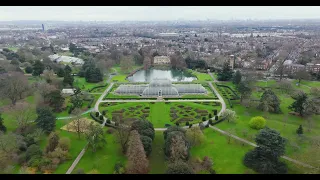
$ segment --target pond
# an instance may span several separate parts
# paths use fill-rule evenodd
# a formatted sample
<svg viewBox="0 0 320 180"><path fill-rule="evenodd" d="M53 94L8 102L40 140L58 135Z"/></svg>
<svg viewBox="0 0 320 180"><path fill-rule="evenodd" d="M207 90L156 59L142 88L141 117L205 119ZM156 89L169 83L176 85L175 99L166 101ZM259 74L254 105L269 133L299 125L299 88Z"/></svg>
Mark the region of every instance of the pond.
<svg viewBox="0 0 320 180"><path fill-rule="evenodd" d="M157 78L160 79L166 78L172 81L173 82L190 82L197 79L194 75L185 71L178 70L172 69L166 70L154 69L153 68L146 70L142 70L138 71L134 74L131 76L127 78L130 82L149 82L152 80Z"/></svg>

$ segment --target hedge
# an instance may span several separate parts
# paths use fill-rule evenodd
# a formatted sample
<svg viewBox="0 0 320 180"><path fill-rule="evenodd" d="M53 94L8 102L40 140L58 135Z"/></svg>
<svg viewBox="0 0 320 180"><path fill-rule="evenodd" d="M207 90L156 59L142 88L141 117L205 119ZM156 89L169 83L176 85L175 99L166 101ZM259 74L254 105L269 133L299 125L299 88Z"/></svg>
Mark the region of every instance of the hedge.
<svg viewBox="0 0 320 180"><path fill-rule="evenodd" d="M236 92L231 88L229 86L220 84L215 84L218 86L227 88L231 90L235 96L239 99L240 98Z"/></svg>

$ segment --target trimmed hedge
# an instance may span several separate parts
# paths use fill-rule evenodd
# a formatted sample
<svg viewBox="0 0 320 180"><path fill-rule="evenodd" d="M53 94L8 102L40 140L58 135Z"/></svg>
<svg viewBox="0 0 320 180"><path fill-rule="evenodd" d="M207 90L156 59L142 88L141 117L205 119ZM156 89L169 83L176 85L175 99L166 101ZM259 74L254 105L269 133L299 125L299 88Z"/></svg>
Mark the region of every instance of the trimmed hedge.
<svg viewBox="0 0 320 180"><path fill-rule="evenodd" d="M107 85L103 85L94 87L93 88L88 91L91 92L95 89L105 87L109 84L105 84Z"/></svg>
<svg viewBox="0 0 320 180"><path fill-rule="evenodd" d="M230 89L237 98L240 99L240 98L236 92L231 88L229 86L220 84L216 84L217 86L224 87Z"/></svg>

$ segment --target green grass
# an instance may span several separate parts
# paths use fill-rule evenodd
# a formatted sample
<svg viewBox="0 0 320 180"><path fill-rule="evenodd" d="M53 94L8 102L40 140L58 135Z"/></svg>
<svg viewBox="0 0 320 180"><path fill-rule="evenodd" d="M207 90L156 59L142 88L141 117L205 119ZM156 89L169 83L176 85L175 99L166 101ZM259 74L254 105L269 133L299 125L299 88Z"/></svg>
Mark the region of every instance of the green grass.
<svg viewBox="0 0 320 180"><path fill-rule="evenodd" d="M301 82L300 83L304 85L306 85L310 87L318 87L319 89L320 85L320 81L309 81L301 80ZM299 81L297 80L292 81L295 83L296 83Z"/></svg>
<svg viewBox="0 0 320 180"><path fill-rule="evenodd" d="M58 52L58 55L65 56L74 56L72 55L74 54L69 51L66 51L62 52Z"/></svg>
<svg viewBox="0 0 320 180"><path fill-rule="evenodd" d="M217 174L243 174L248 168L242 164L242 160L245 154L253 148L245 144L244 146L232 139L230 144L227 143L227 137L209 128L204 129L204 134L206 138L204 143L199 146L193 147L191 149L191 154L192 158L198 158L203 159L205 155L212 159L214 164L213 167Z"/></svg>
<svg viewBox="0 0 320 180"><path fill-rule="evenodd" d="M111 80L111 81L116 82L128 82L130 81L126 80L126 76L128 75L115 75L117 76L113 76Z"/></svg>
<svg viewBox="0 0 320 180"><path fill-rule="evenodd" d="M151 170L150 170L149 174L164 174L166 170L167 166L167 164L165 160L165 157L163 149L164 147L164 141L163 132L161 131L156 131L155 133L155 137L152 144L152 151L148 159L149 159L149 166Z"/></svg>
<svg viewBox="0 0 320 180"><path fill-rule="evenodd" d="M92 83L86 82L85 78L76 76L74 78L74 86L78 86L81 90L85 90L88 91L94 87L103 85L107 84L105 82L107 78L108 77L104 77L103 81L102 81L98 83Z"/></svg>
<svg viewBox="0 0 320 180"><path fill-rule="evenodd" d="M101 174L113 174L114 170L114 165L118 162L122 162L124 165L126 162L126 157L122 154L120 144L116 143L115 138L113 135L107 134L105 135L107 143L103 148L98 150L94 152L90 149L87 150L82 158L75 168L75 170L79 168L83 169L86 173L94 169L98 170Z"/></svg>
<svg viewBox="0 0 320 180"><path fill-rule="evenodd" d="M112 68L116 69L118 74L124 74L122 75L128 74L132 71L133 71L141 67L142 66L138 66L136 65L132 66L130 70L127 72L122 71L120 66L118 65L119 66L115 66Z"/></svg>
<svg viewBox="0 0 320 180"><path fill-rule="evenodd" d="M196 76L197 78L198 79L192 82L199 81L213 81L213 80L210 75L206 73L202 73L194 71L192 71L192 74Z"/></svg>

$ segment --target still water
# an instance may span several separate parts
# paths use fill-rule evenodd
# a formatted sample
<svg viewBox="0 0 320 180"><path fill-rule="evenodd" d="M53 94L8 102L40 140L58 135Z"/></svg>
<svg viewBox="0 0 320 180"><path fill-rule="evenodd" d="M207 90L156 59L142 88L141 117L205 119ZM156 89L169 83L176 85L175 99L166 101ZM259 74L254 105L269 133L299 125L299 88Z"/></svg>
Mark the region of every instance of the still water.
<svg viewBox="0 0 320 180"><path fill-rule="evenodd" d="M160 79L166 78L172 81L173 82L190 82L197 79L196 77L195 77L191 74L187 72L178 70L171 69L169 70L149 69L147 70L142 70L138 71L132 76L128 77L128 80L131 82L149 82L154 79L159 78L157 79L162 78Z"/></svg>

